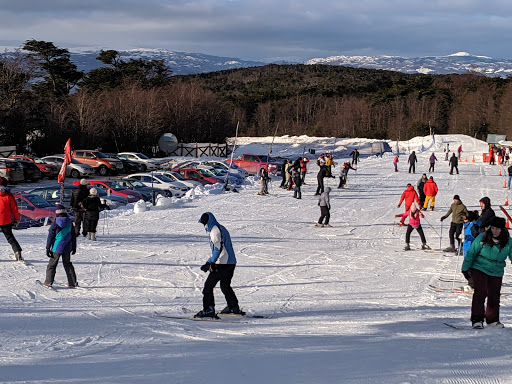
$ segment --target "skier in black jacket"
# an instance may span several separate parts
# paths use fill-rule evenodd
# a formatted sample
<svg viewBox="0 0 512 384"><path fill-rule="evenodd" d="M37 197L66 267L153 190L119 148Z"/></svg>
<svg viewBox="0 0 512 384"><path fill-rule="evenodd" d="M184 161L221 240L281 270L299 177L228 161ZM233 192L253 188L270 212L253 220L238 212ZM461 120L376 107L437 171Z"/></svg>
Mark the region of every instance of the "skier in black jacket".
<svg viewBox="0 0 512 384"><path fill-rule="evenodd" d="M489 198L488 197L484 197L479 201L482 209L482 210L481 214L479 218L481 222L480 227L480 233L483 233L489 225L490 221L496 216L494 211L491 207L491 202Z"/></svg>
<svg viewBox="0 0 512 384"><path fill-rule="evenodd" d="M408 159L409 167L409 173L411 173L411 169L414 174L415 172L415 166L417 162L417 158L415 152L413 150Z"/></svg>
<svg viewBox="0 0 512 384"><path fill-rule="evenodd" d="M454 168L455 169L457 174L459 174L458 167L458 159L455 153L453 153L452 156L449 161L450 169L450 175L454 174L453 173Z"/></svg>
<svg viewBox="0 0 512 384"><path fill-rule="evenodd" d="M315 195L322 195L320 194L324 192L324 179L327 175L327 169L325 165L322 165L317 175L318 186L316 191Z"/></svg>
<svg viewBox="0 0 512 384"><path fill-rule="evenodd" d="M78 187L72 192L70 205L74 212L74 230L77 236L80 234L80 230L81 224L84 219L84 215L85 211L82 206L83 200L89 195L89 191L87 187L88 183L87 179L82 179ZM84 226L83 236L86 236L85 224Z"/></svg>
<svg viewBox="0 0 512 384"><path fill-rule="evenodd" d="M96 229L98 224L99 218L99 212L104 209L109 207L106 204L102 203L98 195L96 188L90 188L90 194L87 198L83 200L82 205L85 210L84 229L87 233L88 239L96 241Z"/></svg>

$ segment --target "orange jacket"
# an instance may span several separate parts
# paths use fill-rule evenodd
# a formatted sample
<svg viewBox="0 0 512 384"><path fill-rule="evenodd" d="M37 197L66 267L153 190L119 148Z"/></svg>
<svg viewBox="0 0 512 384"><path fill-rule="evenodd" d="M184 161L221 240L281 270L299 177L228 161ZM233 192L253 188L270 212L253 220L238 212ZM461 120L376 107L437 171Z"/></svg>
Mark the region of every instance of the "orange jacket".
<svg viewBox="0 0 512 384"><path fill-rule="evenodd" d="M405 203L406 207L410 207L413 203L415 200L419 206L420 202L417 194L413 186L411 185L406 188L406 189L402 194L398 205L401 205L403 200L405 200Z"/></svg>
<svg viewBox="0 0 512 384"><path fill-rule="evenodd" d="M2 191L4 192L0 192L0 225L5 225L10 224L14 221L20 221L20 215L18 209L17 204L14 197L11 192L6 191Z"/></svg>
<svg viewBox="0 0 512 384"><path fill-rule="evenodd" d="M426 196L436 196L438 192L438 188L436 183L432 180L434 179L429 179L425 184L423 189Z"/></svg>

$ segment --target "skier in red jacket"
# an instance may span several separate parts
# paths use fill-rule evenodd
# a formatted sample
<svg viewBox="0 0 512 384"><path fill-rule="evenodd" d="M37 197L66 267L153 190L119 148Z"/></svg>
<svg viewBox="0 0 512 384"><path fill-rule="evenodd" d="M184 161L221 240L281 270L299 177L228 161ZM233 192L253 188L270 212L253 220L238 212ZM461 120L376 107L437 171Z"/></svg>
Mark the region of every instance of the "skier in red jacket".
<svg viewBox="0 0 512 384"><path fill-rule="evenodd" d="M22 249L14 236L12 232L12 225L17 226L20 220L20 216L15 198L7 186L7 180L0 176L0 229L6 239L13 249L16 260L21 261L23 260L21 253Z"/></svg>
<svg viewBox="0 0 512 384"><path fill-rule="evenodd" d="M430 202L430 205L431 211L435 210L434 209L435 201L435 197L438 193L438 189L437 185L434 181L432 176L430 176L424 186L424 192L426 197L425 200L424 204L422 208L423 210L427 209L428 206Z"/></svg>
<svg viewBox="0 0 512 384"><path fill-rule="evenodd" d="M410 208L412 204L416 201L418 205L418 207L420 203L418 195L415 190L413 186L409 183L406 188L404 192L402 193L401 198L398 204L398 208L399 208L404 200L405 200L405 212L409 211ZM403 216L399 224L401 226L405 226L404 222L407 216Z"/></svg>

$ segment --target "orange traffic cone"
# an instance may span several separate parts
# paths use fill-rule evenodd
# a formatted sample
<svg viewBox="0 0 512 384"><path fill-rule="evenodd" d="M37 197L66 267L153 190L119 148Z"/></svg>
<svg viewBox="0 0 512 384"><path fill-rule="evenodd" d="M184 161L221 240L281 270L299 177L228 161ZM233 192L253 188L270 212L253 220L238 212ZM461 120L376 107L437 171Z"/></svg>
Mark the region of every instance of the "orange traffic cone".
<svg viewBox="0 0 512 384"><path fill-rule="evenodd" d="M500 169L499 172L499 176L503 175L502 174Z"/></svg>
<svg viewBox="0 0 512 384"><path fill-rule="evenodd" d="M503 188L507 188L507 183L505 179L504 183Z"/></svg>
<svg viewBox="0 0 512 384"><path fill-rule="evenodd" d="M506 229L510 229L510 226L509 221L507 218L506 224L505 228L506 226Z"/></svg>
<svg viewBox="0 0 512 384"><path fill-rule="evenodd" d="M473 154L472 162L475 163L475 157Z"/></svg>
<svg viewBox="0 0 512 384"><path fill-rule="evenodd" d="M465 160L466 164L468 161L467 157Z"/></svg>
<svg viewBox="0 0 512 384"><path fill-rule="evenodd" d="M506 198L505 204L503 205L508 206L509 204L508 199L508 195Z"/></svg>

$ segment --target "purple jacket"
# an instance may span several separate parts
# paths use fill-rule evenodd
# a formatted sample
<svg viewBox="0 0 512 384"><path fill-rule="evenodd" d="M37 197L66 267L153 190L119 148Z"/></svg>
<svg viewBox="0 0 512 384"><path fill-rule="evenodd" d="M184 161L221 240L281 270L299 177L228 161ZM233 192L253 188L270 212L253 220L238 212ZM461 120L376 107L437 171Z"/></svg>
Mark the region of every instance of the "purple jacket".
<svg viewBox="0 0 512 384"><path fill-rule="evenodd" d="M435 163L436 160L437 162L437 159L435 155L433 153L430 157L429 161L431 162L429 163Z"/></svg>

